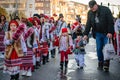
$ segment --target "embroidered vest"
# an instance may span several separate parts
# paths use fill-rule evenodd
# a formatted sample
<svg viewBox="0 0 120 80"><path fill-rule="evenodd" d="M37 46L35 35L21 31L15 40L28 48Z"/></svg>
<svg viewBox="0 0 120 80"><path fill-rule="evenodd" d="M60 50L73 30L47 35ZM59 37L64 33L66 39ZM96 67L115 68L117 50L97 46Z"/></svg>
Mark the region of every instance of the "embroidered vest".
<svg viewBox="0 0 120 80"><path fill-rule="evenodd" d="M19 40L15 41L13 45L9 45L5 47L5 57L9 59L13 50L14 48L16 52L18 56L18 57L22 57L23 55L23 51L21 45L21 39L17 39ZM6 34L5 35L8 40L12 39L12 33L10 32L6 32Z"/></svg>

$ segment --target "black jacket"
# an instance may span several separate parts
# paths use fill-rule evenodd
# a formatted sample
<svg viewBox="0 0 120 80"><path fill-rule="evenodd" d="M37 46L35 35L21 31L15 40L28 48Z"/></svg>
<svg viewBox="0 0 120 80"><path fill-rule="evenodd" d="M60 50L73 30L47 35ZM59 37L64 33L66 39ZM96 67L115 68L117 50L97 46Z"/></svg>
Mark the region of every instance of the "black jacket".
<svg viewBox="0 0 120 80"><path fill-rule="evenodd" d="M114 23L112 14L109 8L104 6L98 6L98 10L95 12L91 12L93 11L89 10L88 14L86 26L84 33L84 35L88 35L90 30L91 30L91 26L92 28L93 34L96 32L108 34L106 33L112 33L113 35L114 31ZM99 23L95 23L95 17L97 13L98 20L99 18Z"/></svg>

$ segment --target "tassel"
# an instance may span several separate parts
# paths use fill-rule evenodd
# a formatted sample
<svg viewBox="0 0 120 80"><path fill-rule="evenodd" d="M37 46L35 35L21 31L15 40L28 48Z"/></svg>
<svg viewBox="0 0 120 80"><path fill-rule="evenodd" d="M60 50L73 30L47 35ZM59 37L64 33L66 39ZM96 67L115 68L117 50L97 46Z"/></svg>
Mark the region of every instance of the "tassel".
<svg viewBox="0 0 120 80"><path fill-rule="evenodd" d="M25 24L21 24L17 29L15 33L14 33L12 37L14 40L18 40L21 34L24 32L25 28Z"/></svg>
<svg viewBox="0 0 120 80"><path fill-rule="evenodd" d="M31 36L34 32L34 30L31 26L27 31L24 36L24 40L28 40L26 39Z"/></svg>

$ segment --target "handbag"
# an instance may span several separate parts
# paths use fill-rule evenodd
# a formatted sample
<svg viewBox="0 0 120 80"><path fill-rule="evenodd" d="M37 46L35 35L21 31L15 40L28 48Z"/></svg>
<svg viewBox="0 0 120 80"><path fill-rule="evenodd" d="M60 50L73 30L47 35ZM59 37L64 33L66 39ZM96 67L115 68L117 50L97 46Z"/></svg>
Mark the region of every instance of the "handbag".
<svg viewBox="0 0 120 80"><path fill-rule="evenodd" d="M114 58L115 54L115 50L113 44L112 39L108 39L107 44L106 43L103 49L104 60L110 60Z"/></svg>

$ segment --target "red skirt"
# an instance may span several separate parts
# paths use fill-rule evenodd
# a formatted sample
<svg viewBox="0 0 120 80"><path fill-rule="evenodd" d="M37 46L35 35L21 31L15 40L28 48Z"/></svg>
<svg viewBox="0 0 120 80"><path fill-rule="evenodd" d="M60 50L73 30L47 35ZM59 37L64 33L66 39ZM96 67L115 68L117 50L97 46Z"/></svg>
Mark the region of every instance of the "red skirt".
<svg viewBox="0 0 120 80"><path fill-rule="evenodd" d="M9 59L5 59L5 65L9 67L17 66L21 66L22 62L20 56L19 58L14 48L11 54Z"/></svg>

